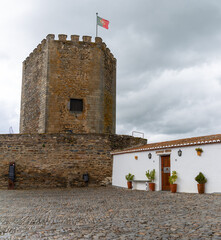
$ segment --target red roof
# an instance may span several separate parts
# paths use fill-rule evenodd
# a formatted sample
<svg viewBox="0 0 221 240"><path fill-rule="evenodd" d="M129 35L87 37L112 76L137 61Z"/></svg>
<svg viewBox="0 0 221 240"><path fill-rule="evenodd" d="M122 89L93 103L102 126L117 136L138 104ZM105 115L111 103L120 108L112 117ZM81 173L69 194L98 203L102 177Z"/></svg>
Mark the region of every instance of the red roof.
<svg viewBox="0 0 221 240"><path fill-rule="evenodd" d="M188 138L176 140L162 142L152 143L137 147L126 149L119 151L112 152L113 155L121 154L125 153L136 152L145 151L149 151L161 149L175 148L180 147L185 147L197 145L211 144L216 143L221 143L221 134L215 134L217 135L212 135L197 137Z"/></svg>

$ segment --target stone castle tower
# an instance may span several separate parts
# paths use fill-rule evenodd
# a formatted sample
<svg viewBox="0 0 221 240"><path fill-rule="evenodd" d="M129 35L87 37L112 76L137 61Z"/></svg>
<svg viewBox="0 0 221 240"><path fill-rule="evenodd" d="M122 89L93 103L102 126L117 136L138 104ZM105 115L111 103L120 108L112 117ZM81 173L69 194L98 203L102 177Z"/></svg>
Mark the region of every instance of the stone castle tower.
<svg viewBox="0 0 221 240"><path fill-rule="evenodd" d="M96 37L95 42L91 42L91 36L83 36L83 41L79 41L79 36L75 35L71 35L71 40L67 40L67 35L58 34L59 40L55 40L54 34L49 34L36 48L23 63L22 95L21 100L20 133L57 133L62 132L85 133L106 133L115 134L116 110L116 60L110 52L105 43L103 43L101 38Z"/></svg>
<svg viewBox="0 0 221 240"><path fill-rule="evenodd" d="M91 42L91 37L83 35L83 41L79 41L79 36L73 34L68 41L66 35L60 35L56 41L55 36L50 33L37 47L23 63L23 74L20 121L20 134L0 134L0 184L0 188L7 188L9 164L13 163L15 177L14 187L18 189L35 188L47 188L85 186L83 176L89 176L89 184L99 184L108 177L112 176L113 161L111 152L117 150L146 144L146 139L136 138L132 136L120 135L115 134L116 90L116 60L101 38L95 38L95 42Z"/></svg>

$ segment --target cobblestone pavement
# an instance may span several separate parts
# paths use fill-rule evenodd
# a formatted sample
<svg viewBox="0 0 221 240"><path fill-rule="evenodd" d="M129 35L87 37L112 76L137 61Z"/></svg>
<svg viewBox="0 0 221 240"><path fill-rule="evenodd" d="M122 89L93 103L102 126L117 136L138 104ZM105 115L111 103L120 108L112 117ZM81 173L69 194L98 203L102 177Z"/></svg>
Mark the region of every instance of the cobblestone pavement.
<svg viewBox="0 0 221 240"><path fill-rule="evenodd" d="M151 192L130 190L112 187L91 187L89 188L79 188L67 190L0 190L0 239L128 239L192 239L221 239L221 195L217 194L188 194L180 193L174 194L167 192Z"/></svg>

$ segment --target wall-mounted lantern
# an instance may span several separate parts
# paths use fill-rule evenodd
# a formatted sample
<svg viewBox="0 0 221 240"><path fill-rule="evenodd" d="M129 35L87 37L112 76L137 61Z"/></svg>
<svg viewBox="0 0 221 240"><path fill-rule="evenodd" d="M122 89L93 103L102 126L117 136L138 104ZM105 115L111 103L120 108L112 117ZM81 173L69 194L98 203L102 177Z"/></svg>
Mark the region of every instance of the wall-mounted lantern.
<svg viewBox="0 0 221 240"><path fill-rule="evenodd" d="M183 150L179 149L178 154L179 157L183 156L182 155L182 151Z"/></svg>
<svg viewBox="0 0 221 240"><path fill-rule="evenodd" d="M138 160L138 156L135 156L135 160Z"/></svg>
<svg viewBox="0 0 221 240"><path fill-rule="evenodd" d="M148 155L149 160L150 159L152 158L152 154L150 152Z"/></svg>

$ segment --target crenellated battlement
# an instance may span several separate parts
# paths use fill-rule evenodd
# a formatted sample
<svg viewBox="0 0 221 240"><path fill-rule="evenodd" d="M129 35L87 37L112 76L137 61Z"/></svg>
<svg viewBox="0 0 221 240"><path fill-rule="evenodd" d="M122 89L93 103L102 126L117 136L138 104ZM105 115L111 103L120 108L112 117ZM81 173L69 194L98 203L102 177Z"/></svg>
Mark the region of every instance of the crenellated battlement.
<svg viewBox="0 0 221 240"><path fill-rule="evenodd" d="M54 34L48 34L46 37L46 39L43 39L39 45L34 49L32 53L31 52L27 58L26 58L24 62L28 61L34 57L36 53L43 51L43 50L47 45L48 44L53 41L71 44L75 45L84 44L91 44L91 46L95 46L103 50L112 60L116 62L116 60L110 50L102 40L103 39L99 37L95 37L95 39L93 42L91 36L82 36L82 41L80 41L80 36L78 35L72 35L70 36L70 40L68 40L68 36L64 34L58 34L58 38L56 39Z"/></svg>
<svg viewBox="0 0 221 240"><path fill-rule="evenodd" d="M37 55L37 53L38 53L42 52L44 48L45 48L47 44L47 40L45 39L43 39L40 44L37 45L37 46L29 55L23 62L23 64L24 64L29 61L32 60L33 57Z"/></svg>

